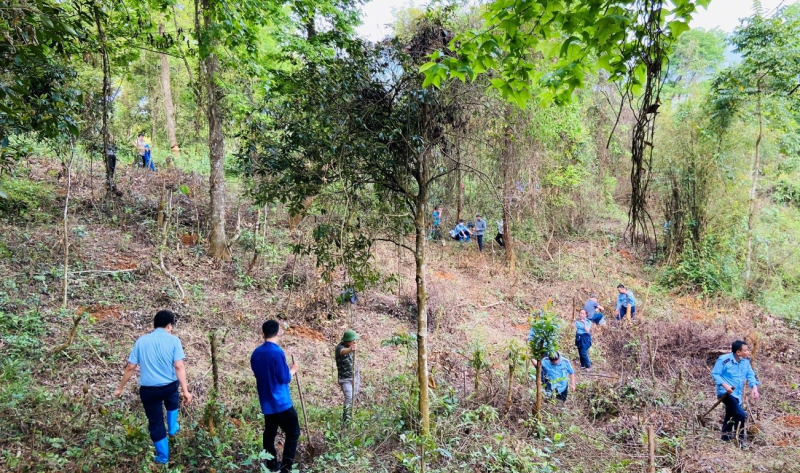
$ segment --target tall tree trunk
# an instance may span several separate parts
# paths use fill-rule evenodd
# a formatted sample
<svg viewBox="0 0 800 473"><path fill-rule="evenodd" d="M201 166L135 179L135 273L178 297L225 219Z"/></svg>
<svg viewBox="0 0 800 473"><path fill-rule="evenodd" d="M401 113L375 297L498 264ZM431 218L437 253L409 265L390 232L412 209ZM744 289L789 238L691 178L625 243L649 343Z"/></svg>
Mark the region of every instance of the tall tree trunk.
<svg viewBox="0 0 800 473"><path fill-rule="evenodd" d="M749 204L747 226L747 239L746 250L745 273L745 283L746 289L749 293L751 282L753 247L752 243L755 220L757 191L760 163L760 146L763 135L763 121L762 106L761 83L759 78L758 87L757 111L759 126L759 132L755 146L755 153L752 171L752 181L749 196Z"/></svg>
<svg viewBox="0 0 800 473"><path fill-rule="evenodd" d="M513 236L511 230L511 222L512 216L510 212L514 187L513 158L513 142L511 138L512 129L509 123L506 130L505 139L505 143L502 161L503 185L502 207L503 223L503 240L504 244L506 265L511 273L515 272L516 263L515 258ZM507 119L510 120L510 112L506 112Z"/></svg>
<svg viewBox="0 0 800 473"><path fill-rule="evenodd" d="M161 71L161 82L164 99L166 130L170 148L172 152L179 152L179 148L176 133L175 110L171 90L171 76L169 63L166 54L160 53ZM159 31L162 36L164 35L164 24L159 24Z"/></svg>
<svg viewBox="0 0 800 473"><path fill-rule="evenodd" d="M94 7L94 14L96 27L100 41L103 70L102 99L102 126L101 130L103 143L102 154L106 172L106 187L108 191L114 190L114 178L115 164L109 161L108 151L109 147L108 118L108 102L110 94L110 69L107 50L105 33L100 20L101 15L97 7Z"/></svg>
<svg viewBox="0 0 800 473"><path fill-rule="evenodd" d="M216 78L218 71L218 60L212 51L204 60L207 93L206 116L208 124L208 142L210 157L210 234L209 238L210 246L210 253L214 259L221 259L225 257L227 252L227 240L225 226L226 211L225 206L224 151L224 142L222 128L222 112L220 103L222 98L222 92L216 82ZM210 0L203 0L204 24L206 31L210 30L211 17L210 12Z"/></svg>
<svg viewBox="0 0 800 473"><path fill-rule="evenodd" d="M427 210L427 193L421 189L416 201L415 231L416 235L415 260L417 295L417 306L418 310L417 319L418 326L417 333L418 359L419 405L421 424L421 435L426 436L430 431L428 379L427 354L427 295L425 275L425 242L426 238L425 225L425 217Z"/></svg>
<svg viewBox="0 0 800 473"><path fill-rule="evenodd" d="M457 155L457 160L455 169L456 175L457 201L457 209L456 222L462 218L464 199L464 190L462 176L462 165L461 160L462 158L460 142L460 135L457 135L456 139Z"/></svg>

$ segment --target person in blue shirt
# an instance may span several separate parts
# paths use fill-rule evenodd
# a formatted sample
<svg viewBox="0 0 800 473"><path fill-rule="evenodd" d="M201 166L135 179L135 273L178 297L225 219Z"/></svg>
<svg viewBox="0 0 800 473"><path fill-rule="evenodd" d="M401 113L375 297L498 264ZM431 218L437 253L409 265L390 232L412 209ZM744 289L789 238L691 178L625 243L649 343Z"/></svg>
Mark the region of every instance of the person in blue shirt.
<svg viewBox="0 0 800 473"><path fill-rule="evenodd" d="M481 253L483 250L483 237L485 233L487 228L486 221L482 219L481 215L476 215L476 220L474 229L479 250Z"/></svg>
<svg viewBox="0 0 800 473"><path fill-rule="evenodd" d="M568 394L568 389L575 390L575 382L574 371L569 361L556 352L541 360L541 370L543 387L545 393L555 393L558 400L566 401ZM534 367L537 363L536 360L533 360Z"/></svg>
<svg viewBox="0 0 800 473"><path fill-rule="evenodd" d="M454 240L458 240L460 242L469 242L470 240L471 232L464 223L464 219L459 219L457 226L451 232L451 236Z"/></svg>
<svg viewBox="0 0 800 473"><path fill-rule="evenodd" d="M591 294L589 299L585 302L584 309L586 311L588 319L596 325L600 325L601 321L603 320L604 316L603 312L604 308L598 301L598 296L595 294Z"/></svg>
<svg viewBox="0 0 800 473"><path fill-rule="evenodd" d="M432 214L432 227L431 236L434 241L440 241L442 236L440 227L441 223L442 215L442 206L437 206L434 210Z"/></svg>
<svg viewBox="0 0 800 473"><path fill-rule="evenodd" d="M716 394L722 401L725 406L725 415L722 427L722 440L731 441L737 432L741 448L746 448L745 433L746 414L742 406L745 380L750 387L753 399L759 399L758 385L760 385L750 363L751 350L745 341L737 340L732 343L731 353L719 357L710 373L716 385Z"/></svg>
<svg viewBox="0 0 800 473"><path fill-rule="evenodd" d="M622 283L617 286L618 294L618 298L616 306L615 315L617 320L621 320L625 315L629 315L632 321L635 317L636 301L631 290L626 288ZM630 314L627 314L627 309L630 305Z"/></svg>
<svg viewBox="0 0 800 473"><path fill-rule="evenodd" d="M169 443L167 435L174 436L179 432L178 416L179 400L178 387L180 383L184 399L184 405L188 405L192 399L188 386L184 362L185 357L180 340L172 334L176 316L171 311L163 310L155 314L152 332L137 339L128 360L121 382L114 392L114 396L119 397L138 366L140 367L139 383L140 387L140 396L148 421L148 430L156 450L155 462L166 465L169 460ZM167 430L164 425L163 408L166 408Z"/></svg>
<svg viewBox="0 0 800 473"><path fill-rule="evenodd" d="M260 404L265 423L263 438L263 448L273 457L266 463L270 471L291 472L300 433L300 427L298 417L291 400L289 386L293 376L298 370L297 362L288 367L284 352L277 343L279 337L280 327L277 321L269 320L262 325L264 343L255 349L251 356L251 368L255 376ZM275 443L279 427L286 435L281 463L278 464Z"/></svg>
<svg viewBox="0 0 800 473"><path fill-rule="evenodd" d="M575 322L576 331L575 344L578 349L581 367L587 370L591 370L591 362L589 358L588 351L592 344L591 330L592 328L592 321L588 319L586 309L580 309L580 319Z"/></svg>

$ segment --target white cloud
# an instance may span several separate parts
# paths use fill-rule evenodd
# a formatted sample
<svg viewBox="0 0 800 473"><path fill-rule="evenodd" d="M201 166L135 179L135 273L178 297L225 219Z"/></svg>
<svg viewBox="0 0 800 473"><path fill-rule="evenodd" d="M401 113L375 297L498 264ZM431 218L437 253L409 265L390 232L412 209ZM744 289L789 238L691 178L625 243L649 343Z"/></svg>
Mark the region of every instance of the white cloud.
<svg viewBox="0 0 800 473"><path fill-rule="evenodd" d="M362 7L363 15L363 24L358 29L359 35L373 41L380 40L391 33L391 25L394 20L394 12L399 9L415 6L419 7L427 5L427 0L373 0ZM729 32L739 25L739 19L750 16L753 12L752 8L753 0L712 0L708 10L700 9L690 26L711 29L717 26L724 31ZM800 0L761 0L765 12L770 13L780 6L796 3Z"/></svg>

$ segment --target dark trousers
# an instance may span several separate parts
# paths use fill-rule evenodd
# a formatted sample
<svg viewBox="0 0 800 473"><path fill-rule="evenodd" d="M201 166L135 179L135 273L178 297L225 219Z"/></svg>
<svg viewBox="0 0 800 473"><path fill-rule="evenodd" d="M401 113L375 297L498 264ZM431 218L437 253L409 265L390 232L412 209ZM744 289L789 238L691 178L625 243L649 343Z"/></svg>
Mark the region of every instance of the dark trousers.
<svg viewBox="0 0 800 473"><path fill-rule="evenodd" d="M280 471L287 473L291 471L295 456L299 437L301 432L297 413L293 406L288 409L279 413L264 415L265 425L263 436L263 448L273 456L273 460L268 462L268 466L273 469L278 465L277 460L277 452L274 445L279 427L285 433L286 437L283 450L282 460L280 464Z"/></svg>
<svg viewBox="0 0 800 473"><path fill-rule="evenodd" d="M599 325L604 316L602 312L598 312L593 315L588 317L588 319L592 321L595 325Z"/></svg>
<svg viewBox="0 0 800 473"><path fill-rule="evenodd" d="M495 237L495 241L502 247L504 247L504 241L503 234L499 233L497 233Z"/></svg>
<svg viewBox="0 0 800 473"><path fill-rule="evenodd" d="M168 412L179 409L178 380L167 385L154 387L146 386L140 386L140 397L144 407L145 413L148 419L148 428L151 440L157 442L167 437L163 410L164 406Z"/></svg>
<svg viewBox="0 0 800 473"><path fill-rule="evenodd" d="M112 154L106 154L106 179L109 186L113 180L115 174L115 170L117 159L116 155Z"/></svg>
<svg viewBox="0 0 800 473"><path fill-rule="evenodd" d="M737 431L739 434L739 439L744 441L745 435L745 423L747 415L743 409L740 400L730 395L729 395L722 401L725 406L725 415L722 427L722 440L729 441L735 438Z"/></svg>
<svg viewBox="0 0 800 473"><path fill-rule="evenodd" d="M617 316L617 320L621 320L623 318L627 315L627 306L624 306L620 308L619 315ZM630 318L633 319L635 318L636 307L631 305L631 309Z"/></svg>
<svg viewBox="0 0 800 473"><path fill-rule="evenodd" d="M479 251L483 251L483 235L476 235L477 243L478 243Z"/></svg>
<svg viewBox="0 0 800 473"><path fill-rule="evenodd" d="M586 333L582 334L576 334L575 343L579 353L580 363L581 367L586 368L591 367L591 362L589 358L588 351L592 344L592 339L590 334Z"/></svg>
<svg viewBox="0 0 800 473"><path fill-rule="evenodd" d="M550 381L547 376L544 375L544 372L542 372L542 382L543 388L545 392L552 392L553 390ZM556 396L557 399L565 402L567 399L569 388L569 386L566 386L563 391L557 393Z"/></svg>

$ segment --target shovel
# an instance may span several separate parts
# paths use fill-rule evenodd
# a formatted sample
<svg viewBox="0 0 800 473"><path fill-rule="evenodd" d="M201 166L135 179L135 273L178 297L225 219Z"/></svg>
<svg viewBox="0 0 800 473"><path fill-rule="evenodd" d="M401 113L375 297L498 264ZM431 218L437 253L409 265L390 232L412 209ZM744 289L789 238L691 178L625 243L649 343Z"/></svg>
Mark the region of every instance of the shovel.
<svg viewBox="0 0 800 473"><path fill-rule="evenodd" d="M301 387L299 377L299 373L295 373L295 378L301 403L301 407L303 415L307 438L308 438L308 453L311 458L315 457L316 452L312 442L310 431L308 424L308 420L307 413L305 406L303 393ZM292 363L295 363L293 354L292 356Z"/></svg>
<svg viewBox="0 0 800 473"><path fill-rule="evenodd" d="M726 392L723 396L720 397L714 405L703 414L700 416L698 416L698 420L703 427L705 427L705 421L707 416L720 404L731 394Z"/></svg>

